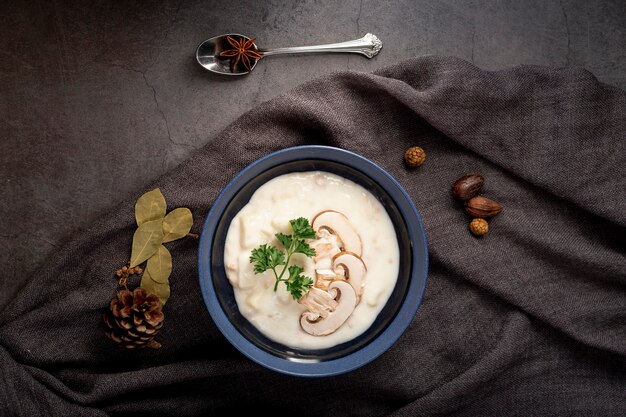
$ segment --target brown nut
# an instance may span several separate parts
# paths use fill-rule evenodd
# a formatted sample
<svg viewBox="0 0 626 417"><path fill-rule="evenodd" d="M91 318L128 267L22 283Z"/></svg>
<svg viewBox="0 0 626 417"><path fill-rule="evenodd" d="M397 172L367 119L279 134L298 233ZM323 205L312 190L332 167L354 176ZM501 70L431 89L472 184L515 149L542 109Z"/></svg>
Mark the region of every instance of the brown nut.
<svg viewBox="0 0 626 417"><path fill-rule="evenodd" d="M503 206L500 205L494 201L487 198L481 196L477 196L472 198L465 203L465 209L467 213L474 217L481 218L487 218L495 216L503 210Z"/></svg>
<svg viewBox="0 0 626 417"><path fill-rule="evenodd" d="M461 177L455 181L452 187L452 193L455 199L463 201L468 200L473 197L477 196L480 192L483 186L484 182L484 178L480 174L476 173L471 173L473 174L468 174Z"/></svg>
<svg viewBox="0 0 626 417"><path fill-rule="evenodd" d="M469 231L476 236L482 236L488 233L489 227L488 222L485 220L481 218L475 218L470 222L469 227Z"/></svg>
<svg viewBox="0 0 626 417"><path fill-rule="evenodd" d="M405 162L408 167L414 168L422 165L426 157L426 153L421 147L417 146L412 146L406 150L404 156Z"/></svg>

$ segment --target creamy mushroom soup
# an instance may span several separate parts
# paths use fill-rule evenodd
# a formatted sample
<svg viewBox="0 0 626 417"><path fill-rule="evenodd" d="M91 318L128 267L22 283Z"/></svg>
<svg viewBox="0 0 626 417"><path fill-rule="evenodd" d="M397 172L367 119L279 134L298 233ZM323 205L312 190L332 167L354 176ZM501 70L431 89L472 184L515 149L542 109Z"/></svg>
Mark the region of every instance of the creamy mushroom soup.
<svg viewBox="0 0 626 417"><path fill-rule="evenodd" d="M267 182L255 192L249 202L233 219L226 238L224 257L227 276L233 288L240 313L268 338L293 348L316 349L328 348L353 339L367 330L385 305L395 286L399 269L399 251L397 238L391 220L380 202L366 189L345 178L326 172L315 171L282 175ZM274 289L276 280L272 270L256 275L250 260L252 250L264 244L282 247L275 237L276 233L293 233L289 220L306 217L315 231L315 238L307 240L311 247L315 249L315 256L293 255L290 262L302 267L306 276L311 277L314 283L297 302L283 284Z"/></svg>

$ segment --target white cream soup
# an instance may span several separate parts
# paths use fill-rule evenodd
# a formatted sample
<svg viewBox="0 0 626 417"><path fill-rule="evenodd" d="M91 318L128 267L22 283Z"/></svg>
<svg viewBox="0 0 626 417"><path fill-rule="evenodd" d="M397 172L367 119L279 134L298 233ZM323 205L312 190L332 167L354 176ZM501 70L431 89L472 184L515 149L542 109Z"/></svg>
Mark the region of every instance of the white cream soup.
<svg viewBox="0 0 626 417"><path fill-rule="evenodd" d="M331 347L353 339L367 330L374 321L390 296L396 283L399 269L399 251L397 239L391 220L380 202L366 189L345 178L326 172L315 171L282 175L267 182L255 192L249 202L234 218L229 228L225 245L224 258L227 276L232 285L240 312L261 332L272 340L294 348L319 349ZM274 236L277 232L292 234L289 219L305 217L311 222L318 213L328 210L344 213L361 239L360 257L366 268L360 296L354 309L346 320L336 329L325 335L312 335L303 330L300 318L309 308L293 299L282 282L274 292L275 277L271 271L256 275L249 260L252 250L262 244L269 244L280 247ZM332 260L337 250L324 257L318 248L318 261L300 254L292 256L293 263L303 267L307 276L316 279L316 271L332 271L334 265Z"/></svg>

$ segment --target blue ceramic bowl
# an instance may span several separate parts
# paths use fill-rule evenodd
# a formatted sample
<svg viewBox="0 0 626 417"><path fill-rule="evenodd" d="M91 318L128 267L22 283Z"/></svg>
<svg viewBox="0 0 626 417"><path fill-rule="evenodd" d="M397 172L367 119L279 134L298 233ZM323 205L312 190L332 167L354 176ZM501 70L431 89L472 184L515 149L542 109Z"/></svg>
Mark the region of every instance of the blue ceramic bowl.
<svg viewBox="0 0 626 417"><path fill-rule="evenodd" d="M201 290L208 310L217 327L236 348L252 360L272 370L296 376L319 377L340 374L357 368L373 360L390 348L407 328L415 315L421 302L427 278L428 261L427 244L423 223L410 198L397 181L379 166L357 154L337 148L321 146L303 146L281 150L261 158L244 169L229 182L213 204L205 222L199 244L199 277ZM275 177L292 172L313 171L317 170L331 172L361 185L375 195L385 208L394 225L400 251L400 268L396 286L385 306L369 329L355 339L327 349L311 350L291 348L271 340L262 334L239 312L232 288L226 276L223 257L225 238L232 219L249 201L254 192L263 184Z"/></svg>

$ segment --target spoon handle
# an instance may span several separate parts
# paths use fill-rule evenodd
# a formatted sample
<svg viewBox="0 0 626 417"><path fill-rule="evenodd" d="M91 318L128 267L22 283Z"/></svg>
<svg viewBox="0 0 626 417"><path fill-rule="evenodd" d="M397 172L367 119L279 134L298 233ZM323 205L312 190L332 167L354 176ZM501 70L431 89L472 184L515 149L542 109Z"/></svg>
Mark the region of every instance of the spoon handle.
<svg viewBox="0 0 626 417"><path fill-rule="evenodd" d="M322 45L295 47L290 47L270 49L261 49L258 51L261 55L266 56L285 54L320 53L332 52L349 53L356 53L361 54L369 58L373 58L379 52L382 47L382 43L379 38L369 32L362 38L345 42Z"/></svg>

